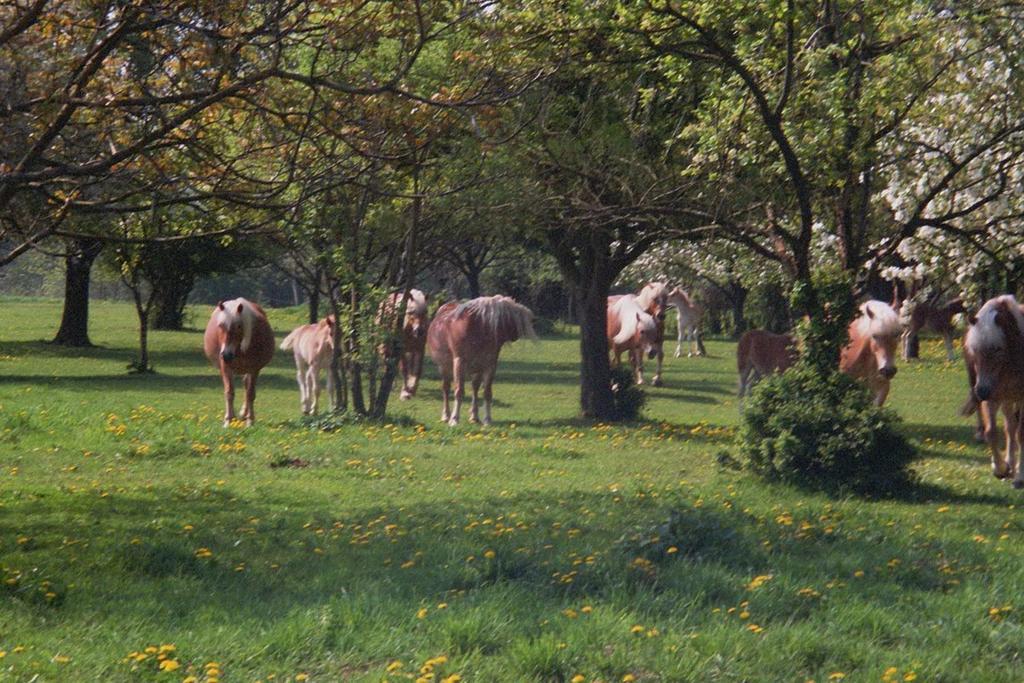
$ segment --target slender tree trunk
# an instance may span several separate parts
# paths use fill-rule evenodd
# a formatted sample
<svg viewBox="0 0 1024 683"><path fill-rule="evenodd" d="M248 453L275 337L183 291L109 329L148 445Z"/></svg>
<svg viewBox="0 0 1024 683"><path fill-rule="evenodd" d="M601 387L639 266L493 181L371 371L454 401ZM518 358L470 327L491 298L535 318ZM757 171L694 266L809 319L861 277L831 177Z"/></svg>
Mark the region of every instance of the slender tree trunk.
<svg viewBox="0 0 1024 683"><path fill-rule="evenodd" d="M89 291L92 265L102 249L103 244L100 240L80 239L72 241L68 246L68 252L65 258L66 269L64 302L61 325L52 343L75 347L92 347L88 334Z"/></svg>
<svg viewBox="0 0 1024 683"><path fill-rule="evenodd" d="M745 288L738 284L732 283L729 287L730 300L732 304L733 332L735 337L739 337L742 333L746 331L747 325L744 315L744 307L748 292Z"/></svg>
<svg viewBox="0 0 1024 683"><path fill-rule="evenodd" d="M474 299L481 296L481 291L480 280L481 270L474 267L468 267L464 272L468 289L468 299Z"/></svg>
<svg viewBox="0 0 1024 683"><path fill-rule="evenodd" d="M309 324L314 324L319 320L320 294L319 288L315 287L308 290L308 320Z"/></svg>
<svg viewBox="0 0 1024 683"><path fill-rule="evenodd" d="M614 399L612 394L607 335L607 299L611 283L609 279L590 274L589 282L577 290L577 316L580 322L581 384L580 404L582 415L600 420L609 420L615 417Z"/></svg>
<svg viewBox="0 0 1024 683"><path fill-rule="evenodd" d="M184 322L184 309L194 283L191 277L184 278L166 278L155 292L151 319L152 329L161 330L182 330Z"/></svg>

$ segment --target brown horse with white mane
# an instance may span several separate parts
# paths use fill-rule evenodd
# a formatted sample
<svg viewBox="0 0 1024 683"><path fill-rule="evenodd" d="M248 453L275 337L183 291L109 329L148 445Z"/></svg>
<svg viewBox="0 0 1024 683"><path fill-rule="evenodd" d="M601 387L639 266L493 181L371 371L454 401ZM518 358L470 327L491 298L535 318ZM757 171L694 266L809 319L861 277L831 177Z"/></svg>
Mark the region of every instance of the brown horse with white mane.
<svg viewBox="0 0 1024 683"><path fill-rule="evenodd" d="M643 385L643 356L653 359L659 356L660 343L663 338L659 333L659 329L656 319L645 310L637 296L630 294L610 297L607 313L607 336L612 357L612 367L617 367L621 362L621 354L627 351L634 371L635 380L638 385ZM660 367L659 374L655 376L654 381L660 384Z"/></svg>
<svg viewBox="0 0 1024 683"><path fill-rule="evenodd" d="M408 400L415 396L421 375L429 322L427 295L417 289L411 289L405 299L405 307L401 338L401 354L399 358L399 367L403 377L403 385L400 396L400 400ZM392 318L403 297L401 291L392 294L382 302L379 317L385 321Z"/></svg>
<svg viewBox="0 0 1024 683"><path fill-rule="evenodd" d="M444 304L436 313L427 333L427 347L442 376L443 411L441 419L452 426L458 425L464 390L464 381L467 376L471 378L473 391L470 421L479 423L478 392L482 384L485 408L483 425L491 424L492 387L499 354L503 344L525 337L537 339L532 325L533 315L531 311L508 297L498 295L489 297L480 297L463 303L451 302ZM455 383L454 410L449 410L449 391Z"/></svg>
<svg viewBox="0 0 1024 683"><path fill-rule="evenodd" d="M254 404L257 378L261 369L267 365L273 357L275 341L265 313L261 307L243 298L219 303L213 310L204 335L204 352L209 361L219 369L224 386L225 406L224 426L227 427L234 418L234 374L242 374L245 378L245 402L240 416L250 427L254 421Z"/></svg>
<svg viewBox="0 0 1024 683"><path fill-rule="evenodd" d="M964 339L964 352L972 394L963 412L968 413L980 407L980 425L991 452L993 474L1000 479L1014 476L1014 488L1024 488L1024 470L1019 463L1024 414L1024 339L1024 308L1009 294L988 300L976 315L969 319L970 325ZM1000 451L996 433L1000 408L1003 414L1006 445L1005 458Z"/></svg>
<svg viewBox="0 0 1024 683"><path fill-rule="evenodd" d="M895 365L896 347L902 329L895 311L887 303L873 300L860 305L861 315L851 323L848 329L849 340L841 352L839 370L866 383L873 394L875 405L883 405L889 392L891 379L896 373ZM737 351L737 364L740 378L739 393L740 401L747 394L758 379L772 372L781 372L792 365L797 357L794 338L789 335L777 335L761 330L750 330L740 338Z"/></svg>
<svg viewBox="0 0 1024 683"><path fill-rule="evenodd" d="M282 350L293 350L297 373L297 380L300 390L300 400L303 414L317 414L320 391L319 382L320 370L328 366L332 358L334 346L334 330L335 320L333 315L329 315L318 323L303 325L292 331L282 342L280 346ZM327 376L328 393L333 394L333 375L328 371Z"/></svg>

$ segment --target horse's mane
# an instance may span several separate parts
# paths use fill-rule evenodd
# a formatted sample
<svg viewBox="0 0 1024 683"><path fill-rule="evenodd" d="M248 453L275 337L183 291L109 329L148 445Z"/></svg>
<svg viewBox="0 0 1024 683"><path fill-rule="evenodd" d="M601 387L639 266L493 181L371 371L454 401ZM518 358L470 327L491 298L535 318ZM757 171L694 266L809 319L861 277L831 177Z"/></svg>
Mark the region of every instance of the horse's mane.
<svg viewBox="0 0 1024 683"><path fill-rule="evenodd" d="M638 322L642 328L650 333L656 332L657 327L653 317L642 308L637 297L633 295L625 295L613 304L613 309L619 317L620 325L619 333L613 339L614 343L622 345L635 335Z"/></svg>
<svg viewBox="0 0 1024 683"><path fill-rule="evenodd" d="M858 332L863 336L898 336L902 331L903 326L898 315L889 304L878 300L870 300L860 306L861 315L857 321ZM871 317L867 314L870 310Z"/></svg>
<svg viewBox="0 0 1024 683"><path fill-rule="evenodd" d="M644 285L636 297L639 306L644 309L648 309L652 301L667 297L669 293L667 284L660 282L652 282Z"/></svg>
<svg viewBox="0 0 1024 683"><path fill-rule="evenodd" d="M526 307L518 303L512 298L501 295L486 297L481 297L459 304L452 315L456 320L466 314L476 315L493 337L497 338L500 330L507 325L515 330L517 338L527 337L536 341L537 337L532 325L532 312Z"/></svg>
<svg viewBox="0 0 1024 683"><path fill-rule="evenodd" d="M243 330L243 336L240 345L240 349L243 353L247 351L251 343L253 330L258 313L251 302L241 297L223 303L223 308L220 313L221 321L227 323L229 328L236 318L240 316ZM241 303L242 309L240 314L236 311Z"/></svg>
<svg viewBox="0 0 1024 683"><path fill-rule="evenodd" d="M1003 331L996 322L996 317L999 308L1006 306L1016 322L1020 334L1024 337L1024 316L1014 296L1007 294L988 300L979 311L976 317L978 322L970 326L965 341L965 345L973 350L987 342L1003 341L1005 336Z"/></svg>

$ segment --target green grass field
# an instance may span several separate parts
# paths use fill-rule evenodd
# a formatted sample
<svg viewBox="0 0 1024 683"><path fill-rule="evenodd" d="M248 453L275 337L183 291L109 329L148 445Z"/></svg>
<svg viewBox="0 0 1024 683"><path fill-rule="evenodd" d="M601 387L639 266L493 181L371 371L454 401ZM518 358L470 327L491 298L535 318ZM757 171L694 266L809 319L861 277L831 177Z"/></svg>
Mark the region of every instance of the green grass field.
<svg viewBox="0 0 1024 683"><path fill-rule="evenodd" d="M59 316L59 301L0 300L0 680L25 681L675 681L1024 681L1024 548L1018 510L1024 495L990 477L986 451L971 440L971 423L955 415L966 385L960 363L946 364L935 341L923 344L925 360L899 368L890 401L921 451L921 487L911 501L838 500L770 484L715 463L737 424L733 343L710 341L710 359L668 359L665 388L649 390L648 421L629 427L594 425L577 421L577 342L571 333L505 347L499 368L492 428L441 426L437 377L430 367L417 400L390 404L394 421L319 432L302 423L290 354L280 352L260 380L255 428L223 430L220 380L201 355L201 332L153 334L153 377L125 374L135 346L135 319L128 305L94 302L92 336L100 348L81 351L47 346ZM300 321L299 311L270 312L279 337ZM295 457L306 467L274 467Z"/></svg>

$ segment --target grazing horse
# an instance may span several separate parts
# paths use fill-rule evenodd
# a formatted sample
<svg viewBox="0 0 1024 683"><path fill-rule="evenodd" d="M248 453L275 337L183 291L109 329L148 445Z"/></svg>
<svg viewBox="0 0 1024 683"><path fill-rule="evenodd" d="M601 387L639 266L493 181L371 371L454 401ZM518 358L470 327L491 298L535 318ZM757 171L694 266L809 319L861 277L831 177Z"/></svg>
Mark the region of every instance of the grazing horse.
<svg viewBox="0 0 1024 683"><path fill-rule="evenodd" d="M955 357L952 340L955 332L953 321L955 316L967 312L960 298L955 298L944 304L928 301L914 303L912 299L908 299L899 306L893 305L899 311L900 319L905 328L902 337L902 353L904 361L910 361L909 352L912 340L923 328L939 334L943 337L948 362L953 361Z"/></svg>
<svg viewBox="0 0 1024 683"><path fill-rule="evenodd" d="M483 425L491 424L492 389L498 358L502 345L525 337L537 339L532 325L533 315L531 311L508 297L498 295L489 297L480 297L463 303L451 302L444 304L436 313L427 333L427 346L430 355L440 371L442 378L443 410L441 419L452 426L458 425L464 390L464 381L467 375L472 381L471 422L479 422L478 393L482 384L485 407ZM455 385L454 410L449 411L449 394L453 381Z"/></svg>
<svg viewBox="0 0 1024 683"><path fill-rule="evenodd" d="M334 315L330 315L315 324L302 325L291 332L282 342L280 346L282 350L293 350L300 393L300 400L303 414L311 415L317 412L320 392L319 379L320 370L330 364L334 347ZM327 376L328 393L333 394L333 375L328 371Z"/></svg>
<svg viewBox="0 0 1024 683"><path fill-rule="evenodd" d="M607 335L612 356L612 366L617 367L621 362L621 355L624 351L629 353L630 362L634 370L636 383L643 385L643 356L653 359L658 356L659 342L658 326L654 317L647 313L640 304L637 296L629 295L609 297L609 305L607 313ZM655 379L660 382L660 376Z"/></svg>
<svg viewBox="0 0 1024 683"><path fill-rule="evenodd" d="M668 294L666 303L676 308L678 316L677 346L673 357L679 358L682 354L682 345L685 339L689 341L690 347L687 357L707 355L700 334L700 325L703 309L699 304L695 303L683 289L675 287Z"/></svg>
<svg viewBox="0 0 1024 683"><path fill-rule="evenodd" d="M257 378L260 370L268 364L273 357L275 342L272 330L261 307L243 298L228 301L219 303L213 310L204 335L204 352L209 361L219 369L224 386L225 406L224 426L227 427L234 418L234 373L245 375L245 399L241 417L250 427L254 421L254 404Z"/></svg>
<svg viewBox="0 0 1024 683"><path fill-rule="evenodd" d="M865 382L874 395L875 405L883 405L888 395L891 379L896 373L894 362L901 327L895 311L886 303L872 299L860 306L861 315L851 323L848 329L848 342L841 351L840 371ZM737 362L740 379L738 395L741 401L758 379L772 372L783 371L795 362L797 356L794 338L789 335L777 335L761 330L750 330L740 338L737 351Z"/></svg>
<svg viewBox="0 0 1024 683"><path fill-rule="evenodd" d="M429 322L427 295L417 289L411 289L405 299L405 310L401 340L401 354L399 358L399 367L403 377L403 385L400 396L400 400L408 400L415 396L422 371L423 360ZM379 317L382 321L392 319L404 296L400 291L392 294L382 302Z"/></svg>
<svg viewBox="0 0 1024 683"><path fill-rule="evenodd" d="M993 473L999 479L1014 475L1014 488L1024 488L1024 471L1019 462L1022 432L1022 409L1024 405L1024 310L1010 294L988 300L976 315L969 319L970 324L964 339L964 352L971 389L971 396L963 412L970 412L979 406L984 438L990 447ZM1006 446L1005 459L1000 452L996 434L999 408L1003 411Z"/></svg>

